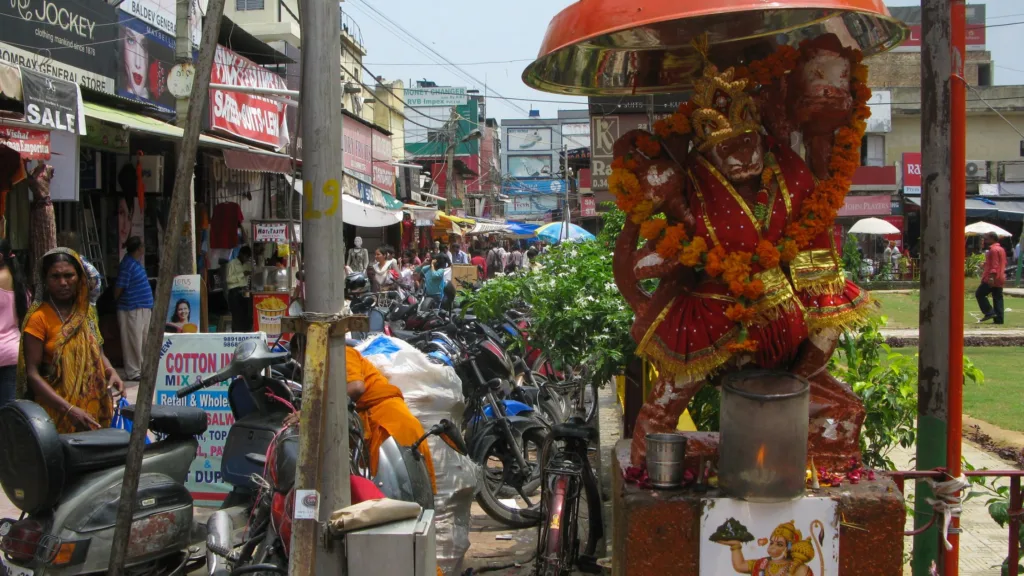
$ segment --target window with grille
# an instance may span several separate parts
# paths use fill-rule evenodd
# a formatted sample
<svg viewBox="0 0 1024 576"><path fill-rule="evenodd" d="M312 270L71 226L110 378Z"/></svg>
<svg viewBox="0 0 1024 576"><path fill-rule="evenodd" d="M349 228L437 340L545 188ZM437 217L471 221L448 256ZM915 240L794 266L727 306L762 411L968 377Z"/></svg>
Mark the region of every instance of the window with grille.
<svg viewBox="0 0 1024 576"><path fill-rule="evenodd" d="M243 11L264 10L264 0L236 0L236 11Z"/></svg>

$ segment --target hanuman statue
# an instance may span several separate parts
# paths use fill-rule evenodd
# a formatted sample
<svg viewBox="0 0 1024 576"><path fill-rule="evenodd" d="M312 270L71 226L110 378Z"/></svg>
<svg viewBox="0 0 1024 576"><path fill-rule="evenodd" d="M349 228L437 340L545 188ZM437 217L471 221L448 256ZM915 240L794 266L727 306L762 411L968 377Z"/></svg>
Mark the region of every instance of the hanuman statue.
<svg viewBox="0 0 1024 576"><path fill-rule="evenodd" d="M859 459L859 434L865 415L862 403L849 386L831 377L826 368L842 330L863 321L872 311L870 296L844 277L833 238L833 222L860 163L860 144L869 112L865 67L860 64L860 53L844 48L833 34L793 47L783 46L766 59L722 72L708 60L695 84L692 99L653 127L653 132L631 131L618 140L609 186L629 218L616 246L614 261L616 284L636 314L632 330L640 355L651 358L660 375L638 418L631 446L634 465L645 461L645 434L674 430L679 416L702 386L727 372L754 367L789 371L811 382L810 453L821 464L839 468ZM657 288L649 294L640 282L657 278Z"/></svg>

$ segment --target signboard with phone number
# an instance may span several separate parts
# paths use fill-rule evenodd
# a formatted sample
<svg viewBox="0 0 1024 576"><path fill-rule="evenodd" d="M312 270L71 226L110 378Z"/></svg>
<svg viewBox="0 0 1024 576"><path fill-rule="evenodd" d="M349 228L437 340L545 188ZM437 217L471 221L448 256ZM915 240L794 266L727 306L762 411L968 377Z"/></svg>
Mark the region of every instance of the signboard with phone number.
<svg viewBox="0 0 1024 576"><path fill-rule="evenodd" d="M231 490L231 486L221 481L221 460L229 429L235 421L228 400L229 381L219 383L180 399L175 396L180 388L194 384L196 380L208 378L229 365L235 348L241 342L253 339L267 340L263 333L225 333L221 334L166 334L161 350L154 401L158 405L201 407L207 414L208 429L200 438L196 457L190 468L186 485L198 506L219 506Z"/></svg>

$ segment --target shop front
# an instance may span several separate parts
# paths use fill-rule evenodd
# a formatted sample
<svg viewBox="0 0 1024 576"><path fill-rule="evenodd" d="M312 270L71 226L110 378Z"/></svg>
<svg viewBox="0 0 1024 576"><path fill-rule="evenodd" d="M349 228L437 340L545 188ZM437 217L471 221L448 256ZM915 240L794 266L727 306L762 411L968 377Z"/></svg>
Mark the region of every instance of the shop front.
<svg viewBox="0 0 1024 576"><path fill-rule="evenodd" d="M397 251L403 244L402 208L404 204L395 198L395 168L392 163L392 149L390 133L345 111L343 118L343 176L342 189L345 203L343 215L345 244L352 248L357 237L370 256L379 246L390 246Z"/></svg>

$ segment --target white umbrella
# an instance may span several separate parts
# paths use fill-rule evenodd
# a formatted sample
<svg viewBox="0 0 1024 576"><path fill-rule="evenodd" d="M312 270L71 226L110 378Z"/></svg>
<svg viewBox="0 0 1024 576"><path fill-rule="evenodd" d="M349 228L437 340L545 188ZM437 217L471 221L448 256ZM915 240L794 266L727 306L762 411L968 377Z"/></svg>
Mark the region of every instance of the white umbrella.
<svg viewBox="0 0 1024 576"><path fill-rule="evenodd" d="M995 225L982 221L969 225L965 229L966 236L983 236L989 233L994 233L1000 237L1008 237L1013 236L1009 232Z"/></svg>
<svg viewBox="0 0 1024 576"><path fill-rule="evenodd" d="M900 230L890 223L884 220L877 218L866 218L856 222L849 231L850 234L881 235L901 234Z"/></svg>

